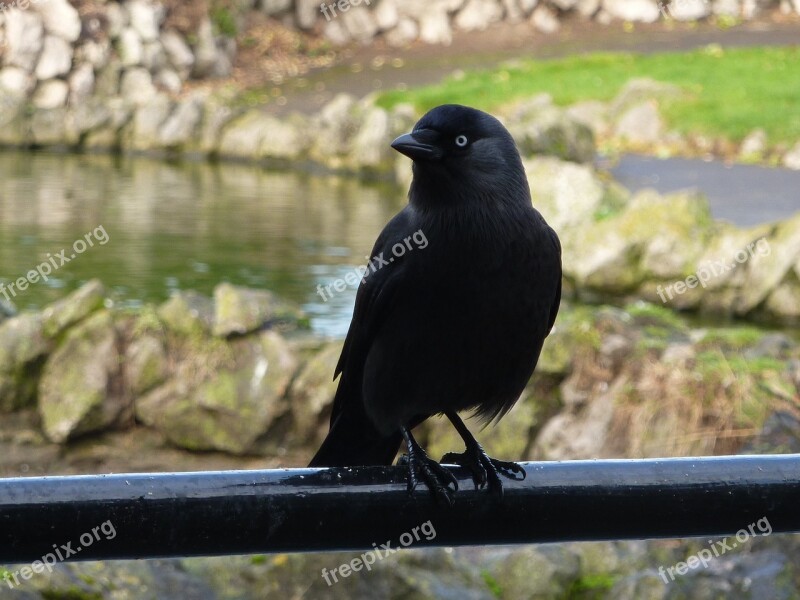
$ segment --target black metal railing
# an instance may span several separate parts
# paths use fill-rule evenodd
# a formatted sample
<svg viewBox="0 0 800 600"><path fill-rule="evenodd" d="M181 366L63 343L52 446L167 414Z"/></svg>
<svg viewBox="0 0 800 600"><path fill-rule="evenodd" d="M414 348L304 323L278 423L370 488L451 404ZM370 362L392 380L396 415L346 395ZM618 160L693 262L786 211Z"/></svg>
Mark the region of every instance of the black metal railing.
<svg viewBox="0 0 800 600"><path fill-rule="evenodd" d="M505 481L505 495L502 499L474 487L465 469L452 467L460 486L453 508L436 504L422 486L411 496L407 493L404 467L380 467L38 477L0 479L0 562L31 562L49 555L72 560L141 558L375 548L390 540L393 546L451 546L617 539L730 535L766 517L773 532L800 532L800 455L774 455L634 460L612 460L522 463L528 477L523 481ZM427 535L420 535L420 525L429 522Z"/></svg>

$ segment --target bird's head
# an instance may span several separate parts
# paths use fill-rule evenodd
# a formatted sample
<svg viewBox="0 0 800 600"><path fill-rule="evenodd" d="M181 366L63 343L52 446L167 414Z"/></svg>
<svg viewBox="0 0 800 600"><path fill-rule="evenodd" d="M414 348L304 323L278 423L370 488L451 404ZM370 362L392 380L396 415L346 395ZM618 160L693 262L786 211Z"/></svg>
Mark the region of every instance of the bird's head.
<svg viewBox="0 0 800 600"><path fill-rule="evenodd" d="M419 120L410 133L398 137L391 144L394 149L412 159L414 177L410 197L411 201L426 202L421 196L435 198L435 202L447 204L489 199L500 200L508 197L509 201L530 203L529 189L518 150L510 133L495 117L476 109L449 103L432 109Z"/></svg>

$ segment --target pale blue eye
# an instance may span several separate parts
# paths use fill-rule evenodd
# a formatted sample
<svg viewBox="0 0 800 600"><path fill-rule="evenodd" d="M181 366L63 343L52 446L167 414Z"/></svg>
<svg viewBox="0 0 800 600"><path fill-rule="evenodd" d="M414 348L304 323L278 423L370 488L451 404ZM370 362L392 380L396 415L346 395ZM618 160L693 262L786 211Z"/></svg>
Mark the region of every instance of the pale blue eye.
<svg viewBox="0 0 800 600"><path fill-rule="evenodd" d="M458 147L465 147L468 143L468 138L464 135L463 134L456 137L455 142Z"/></svg>

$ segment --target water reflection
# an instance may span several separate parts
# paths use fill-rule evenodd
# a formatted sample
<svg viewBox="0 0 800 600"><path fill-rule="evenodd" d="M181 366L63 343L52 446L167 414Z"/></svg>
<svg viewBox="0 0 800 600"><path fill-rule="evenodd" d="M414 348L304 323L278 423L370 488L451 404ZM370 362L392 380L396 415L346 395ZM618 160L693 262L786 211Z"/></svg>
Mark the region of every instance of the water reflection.
<svg viewBox="0 0 800 600"><path fill-rule="evenodd" d="M0 153L0 281L8 284L28 271L102 224L111 241L89 249L54 273L48 282L35 284L12 299L19 308L42 306L93 277L100 277L121 303L161 302L175 289L195 289L208 295L219 281L271 289L304 306L318 332L343 336L350 318L355 291L352 287L325 303L316 293L317 284L326 284L363 262L383 224L404 204L404 192L388 185L360 183L351 179L293 173L276 173L245 165L172 164L151 159L14 153Z"/></svg>

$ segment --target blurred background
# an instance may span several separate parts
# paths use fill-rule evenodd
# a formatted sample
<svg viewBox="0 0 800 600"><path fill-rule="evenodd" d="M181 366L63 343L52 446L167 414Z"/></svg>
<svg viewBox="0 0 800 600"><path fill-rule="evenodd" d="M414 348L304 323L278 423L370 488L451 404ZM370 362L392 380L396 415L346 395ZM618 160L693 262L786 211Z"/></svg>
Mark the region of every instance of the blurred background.
<svg viewBox="0 0 800 600"><path fill-rule="evenodd" d="M364 264L379 230L405 204L411 165L388 144L434 105L459 102L496 114L513 133L524 159L535 205L562 237L565 301L536 373L515 409L497 426L477 435L492 456L520 460L800 452L800 1L792 0L205 0L0 0L0 474L4 476L305 466L327 430L334 367L352 315L356 268ZM0 586L0 598L800 598L800 537L777 535L758 538L671 582L657 572L708 546L707 539L541 545L529 547L409 550L329 587L319 574L353 557L345 553L62 564L15 587ZM434 458L462 446L452 429L435 418L418 432Z"/></svg>

